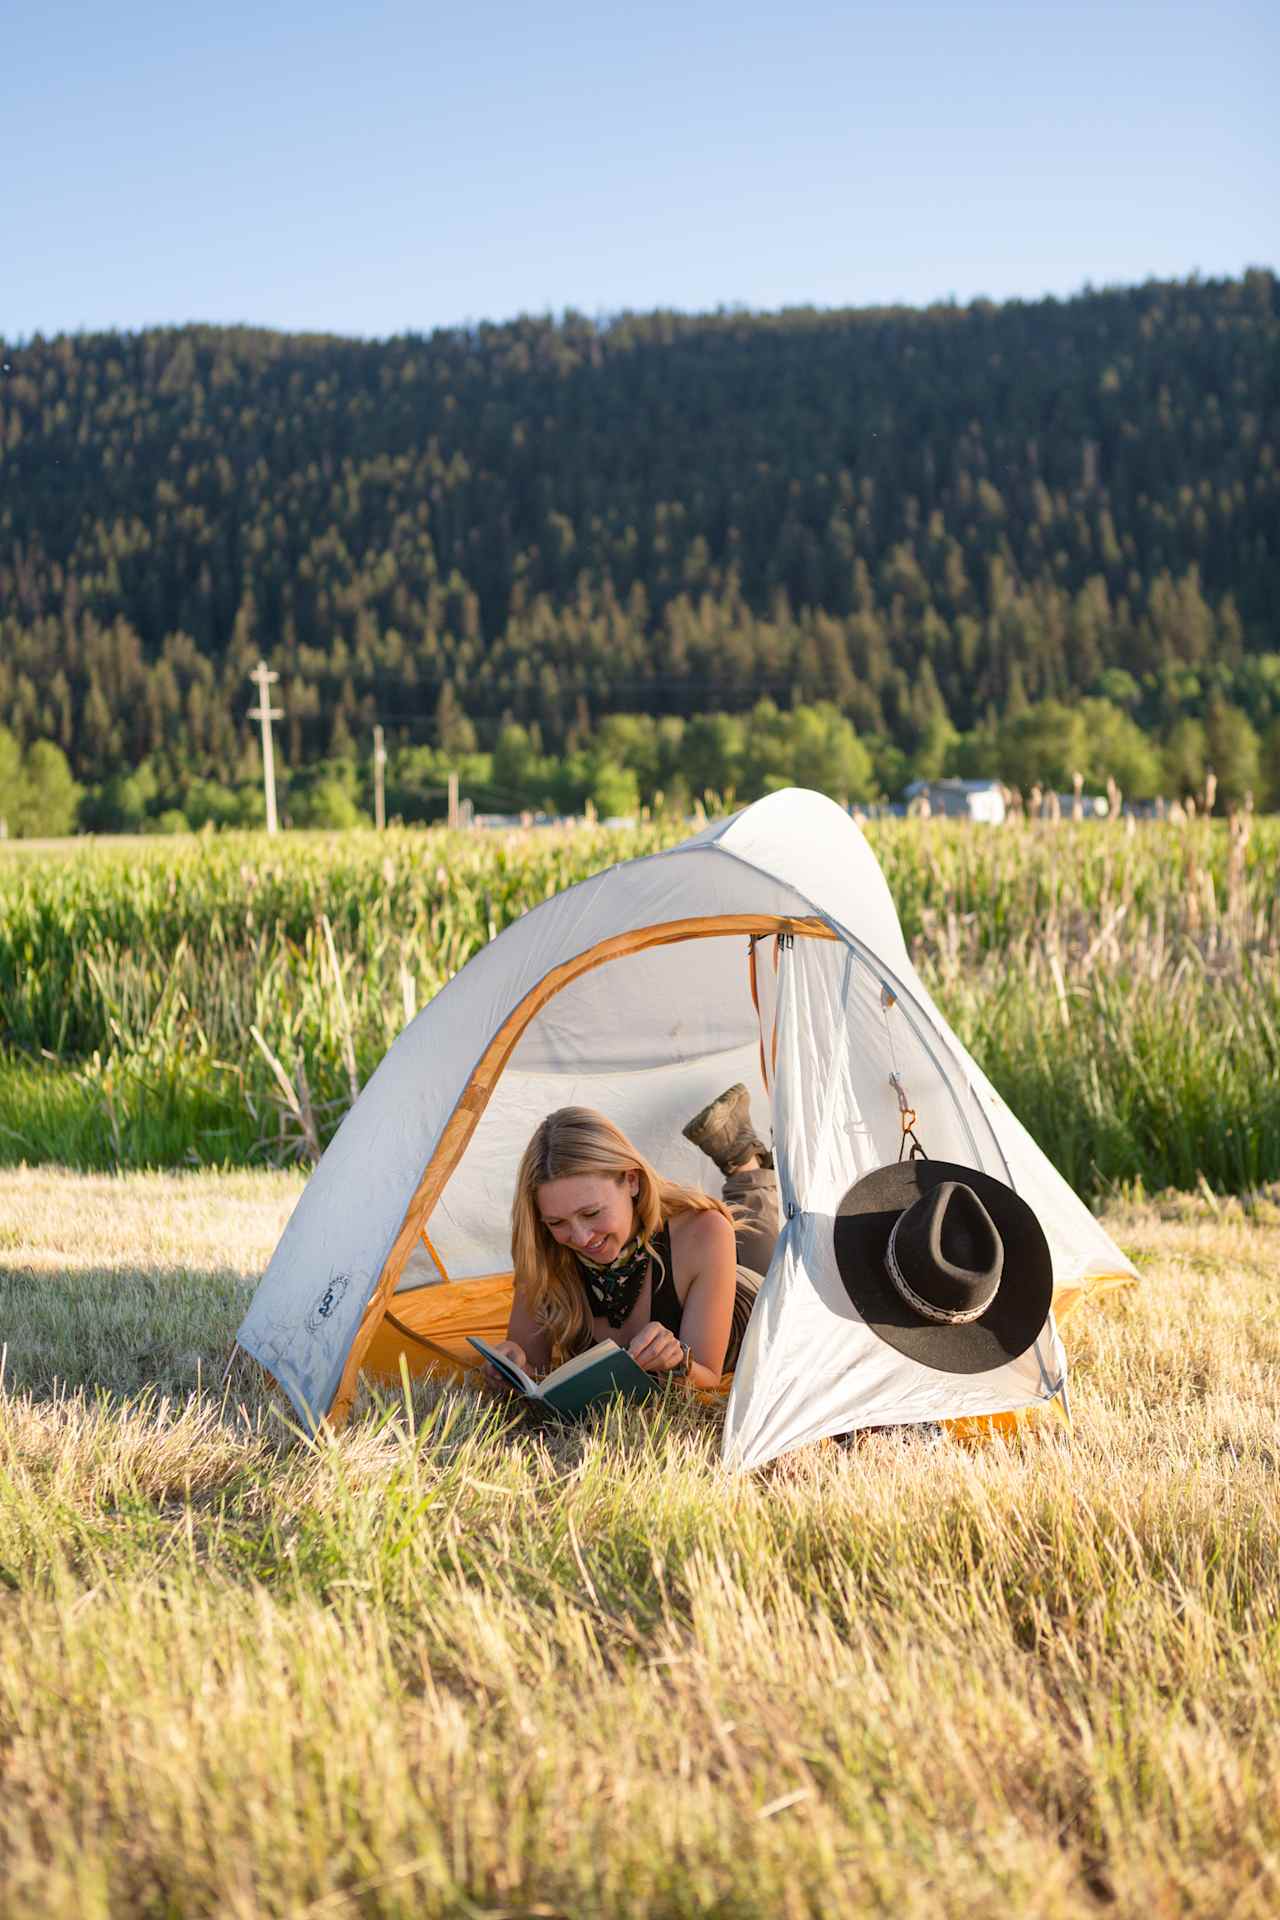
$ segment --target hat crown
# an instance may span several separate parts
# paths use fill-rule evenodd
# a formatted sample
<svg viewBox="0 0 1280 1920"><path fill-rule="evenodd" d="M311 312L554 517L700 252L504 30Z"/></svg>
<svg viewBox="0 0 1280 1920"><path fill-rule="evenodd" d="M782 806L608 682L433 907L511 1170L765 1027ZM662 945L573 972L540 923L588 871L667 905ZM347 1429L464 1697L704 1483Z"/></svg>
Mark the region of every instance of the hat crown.
<svg viewBox="0 0 1280 1920"><path fill-rule="evenodd" d="M920 1196L898 1216L885 1253L885 1268L899 1295L914 1312L931 1321L963 1325L980 1317L990 1306L1000 1286L1005 1252L998 1229L976 1191L961 1181L945 1181Z"/></svg>

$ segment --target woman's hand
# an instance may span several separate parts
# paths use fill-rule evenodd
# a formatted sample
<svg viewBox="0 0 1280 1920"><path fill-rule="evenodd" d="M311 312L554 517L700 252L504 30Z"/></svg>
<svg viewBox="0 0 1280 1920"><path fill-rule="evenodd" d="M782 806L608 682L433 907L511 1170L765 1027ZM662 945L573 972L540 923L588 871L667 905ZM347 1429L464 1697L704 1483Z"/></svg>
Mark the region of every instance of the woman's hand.
<svg viewBox="0 0 1280 1920"><path fill-rule="evenodd" d="M669 1372L683 1364L684 1350L680 1341L670 1330L657 1321L651 1321L634 1336L627 1349L631 1357L645 1370L657 1373Z"/></svg>
<svg viewBox="0 0 1280 1920"><path fill-rule="evenodd" d="M491 1343L495 1352L510 1360L526 1372L531 1372L525 1350L511 1338ZM510 1392L515 1390L510 1383L487 1359L482 1370L486 1384L491 1388Z"/></svg>

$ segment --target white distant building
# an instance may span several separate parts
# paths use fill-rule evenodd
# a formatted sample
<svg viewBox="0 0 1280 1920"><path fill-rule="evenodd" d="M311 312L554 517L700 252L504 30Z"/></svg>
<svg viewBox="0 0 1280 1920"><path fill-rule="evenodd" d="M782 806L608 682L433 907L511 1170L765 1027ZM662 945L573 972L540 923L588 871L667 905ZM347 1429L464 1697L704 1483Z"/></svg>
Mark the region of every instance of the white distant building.
<svg viewBox="0 0 1280 1920"><path fill-rule="evenodd" d="M1105 794L1082 794L1079 799L1080 817L1084 820L1107 819L1110 813L1110 802ZM1075 817L1076 796L1072 793L1061 793L1056 796L1059 811L1062 819L1068 821Z"/></svg>
<svg viewBox="0 0 1280 1920"><path fill-rule="evenodd" d="M909 807L922 798L927 798L930 815L964 818L989 824L1002 824L1006 817L1004 789L995 780L947 778L929 781L917 780L906 786L902 797Z"/></svg>

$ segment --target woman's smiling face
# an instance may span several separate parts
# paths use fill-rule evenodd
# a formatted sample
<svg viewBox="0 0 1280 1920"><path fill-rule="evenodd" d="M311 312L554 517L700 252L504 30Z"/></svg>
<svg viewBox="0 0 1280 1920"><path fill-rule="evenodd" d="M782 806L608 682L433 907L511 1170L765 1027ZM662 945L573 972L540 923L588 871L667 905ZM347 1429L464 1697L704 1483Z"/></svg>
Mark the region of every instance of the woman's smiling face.
<svg viewBox="0 0 1280 1920"><path fill-rule="evenodd" d="M570 1248L596 1264L606 1265L615 1260L634 1232L634 1197L638 1189L638 1173L629 1170L620 1176L585 1174L546 1182L536 1190L536 1204L543 1223L556 1243Z"/></svg>

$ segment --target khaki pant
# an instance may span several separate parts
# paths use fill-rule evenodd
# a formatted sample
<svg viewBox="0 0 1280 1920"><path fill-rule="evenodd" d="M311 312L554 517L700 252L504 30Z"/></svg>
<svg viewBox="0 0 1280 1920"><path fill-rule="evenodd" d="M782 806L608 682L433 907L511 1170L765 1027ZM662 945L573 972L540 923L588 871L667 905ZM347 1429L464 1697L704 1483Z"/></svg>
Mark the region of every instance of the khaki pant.
<svg viewBox="0 0 1280 1920"><path fill-rule="evenodd" d="M772 1169L752 1169L724 1177L723 1198L734 1217L738 1266L731 1329L724 1364L725 1373L733 1371L761 1281L767 1271L781 1225L776 1174Z"/></svg>
<svg viewBox="0 0 1280 1920"><path fill-rule="evenodd" d="M738 1263L760 1279L767 1271L781 1226L781 1220L776 1173L773 1169L753 1169L725 1176L722 1196L735 1220Z"/></svg>

